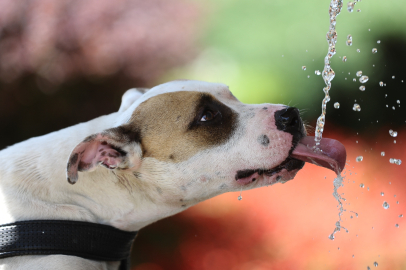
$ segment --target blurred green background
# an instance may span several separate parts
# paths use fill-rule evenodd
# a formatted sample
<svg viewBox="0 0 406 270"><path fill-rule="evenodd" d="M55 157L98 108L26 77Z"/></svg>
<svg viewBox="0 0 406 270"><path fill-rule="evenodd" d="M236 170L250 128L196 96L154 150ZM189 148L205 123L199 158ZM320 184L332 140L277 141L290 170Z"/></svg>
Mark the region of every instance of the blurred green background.
<svg viewBox="0 0 406 270"><path fill-rule="evenodd" d="M241 101L249 103L260 103L265 102L289 104L305 110L304 118L314 126L314 121L321 112L321 101L324 96L322 89L324 85L323 79L315 74L316 69L322 71L328 47L325 35L329 26L328 1L223 1L209 1L210 12L204 19L205 30L201 39L202 53L190 65L170 71L160 82L177 78L186 78L226 83ZM336 47L337 53L332 59L332 67L337 75L332 83L331 100L328 104L326 129L335 124L361 132L371 132L379 128L375 121L390 123L396 127L405 123L396 101L405 97L403 80L405 71L404 67L406 42L406 22L404 17L406 6L404 1L365 1L356 3L353 13L348 12L346 1L341 13L337 18L337 27L338 39ZM359 90L360 83L355 73L360 70L369 77L365 93ZM356 99L361 108L361 113L351 110ZM346 42L349 33L353 38L353 46L347 46ZM342 105L338 111L333 108L335 101ZM386 88L379 87L379 80L387 84ZM372 54L372 48L377 48L378 53ZM347 62L342 61L343 56L347 57ZM392 106L396 106L396 111L391 110ZM302 70L302 66L306 66L306 71Z"/></svg>

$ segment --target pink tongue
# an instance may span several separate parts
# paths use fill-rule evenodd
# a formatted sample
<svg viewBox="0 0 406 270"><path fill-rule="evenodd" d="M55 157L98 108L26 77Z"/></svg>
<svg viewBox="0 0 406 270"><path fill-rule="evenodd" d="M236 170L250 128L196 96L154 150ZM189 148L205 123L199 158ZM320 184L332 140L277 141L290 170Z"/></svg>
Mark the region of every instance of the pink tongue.
<svg viewBox="0 0 406 270"><path fill-rule="evenodd" d="M338 174L344 169L346 158L346 150L343 144L336 140L332 139L323 138L320 142L319 149L323 151L314 151L313 146L315 145L314 136L307 136L302 139L292 153L291 157L307 162L330 169L334 171Z"/></svg>

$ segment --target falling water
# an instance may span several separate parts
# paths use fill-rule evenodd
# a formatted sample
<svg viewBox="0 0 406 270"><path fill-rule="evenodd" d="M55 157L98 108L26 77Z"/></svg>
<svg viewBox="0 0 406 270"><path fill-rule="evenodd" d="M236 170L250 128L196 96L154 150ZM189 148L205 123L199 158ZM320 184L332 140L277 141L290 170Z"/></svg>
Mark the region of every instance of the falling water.
<svg viewBox="0 0 406 270"><path fill-rule="evenodd" d="M324 68L322 74L323 79L326 85L323 89L325 96L322 102L322 113L318 119L317 122L315 134L315 140L316 144L315 149L318 149L324 128L325 123L326 109L327 102L330 100L329 91L331 87L331 82L336 74L331 67L331 59L336 53L335 45L337 40L336 23L336 17L340 12L343 5L343 0L331 0L329 12L330 16L330 26L326 36L327 41L329 46L328 48L328 52L324 60Z"/></svg>
<svg viewBox="0 0 406 270"><path fill-rule="evenodd" d="M333 232L329 235L329 239L334 240L334 234L342 229L343 229L347 232L349 231L345 228L341 226L341 216L344 210L342 200L344 200L341 196L337 191L339 187L343 186L343 176L342 178L341 174L338 174L336 178L334 180L334 190L333 195L336 200L337 200L339 209L339 220L335 223L336 226Z"/></svg>

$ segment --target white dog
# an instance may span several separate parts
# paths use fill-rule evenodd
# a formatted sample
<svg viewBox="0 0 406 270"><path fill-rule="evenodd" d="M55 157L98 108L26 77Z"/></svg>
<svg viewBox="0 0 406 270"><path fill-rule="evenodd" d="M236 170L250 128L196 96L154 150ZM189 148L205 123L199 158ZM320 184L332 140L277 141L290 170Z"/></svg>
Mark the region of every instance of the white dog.
<svg viewBox="0 0 406 270"><path fill-rule="evenodd" d="M105 116L11 146L0 152L0 224L31 220L76 220L108 225L123 231L136 231L158 220L180 212L197 203L225 192L245 190L290 180L304 166L304 160L341 172L345 163L345 149L338 141L323 139L318 151L313 151L314 137L306 137L305 130L297 109L281 105L269 104L251 105L243 104L234 97L226 85L196 81L173 81L155 87L143 94L136 89L131 89L124 94L119 111ZM119 262L96 261L74 256L56 255L33 255L17 256L0 259L1 269L118 269Z"/></svg>

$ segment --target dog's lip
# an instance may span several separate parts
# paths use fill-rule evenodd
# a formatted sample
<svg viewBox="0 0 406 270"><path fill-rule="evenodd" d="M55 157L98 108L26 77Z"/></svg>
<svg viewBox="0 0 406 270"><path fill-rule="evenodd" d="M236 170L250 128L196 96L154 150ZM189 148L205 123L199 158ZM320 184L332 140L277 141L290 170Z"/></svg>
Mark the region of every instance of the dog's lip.
<svg viewBox="0 0 406 270"><path fill-rule="evenodd" d="M338 174L343 170L345 166L346 156L346 150L343 144L336 140L332 139L324 138L320 140L319 150L314 151L315 141L315 137L311 136L307 136L302 138L297 145L293 150L290 156L295 159L301 160L307 162L330 169L334 171Z"/></svg>
<svg viewBox="0 0 406 270"><path fill-rule="evenodd" d="M285 159L282 163L275 167L271 169L250 169L237 171L235 178L237 181L241 179L247 178L251 176L257 172L259 176L264 175L270 177L275 176L273 175L280 173L284 168L288 171L298 170L302 168L304 166L304 162L300 160L293 158L289 156L289 157Z"/></svg>

